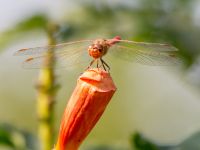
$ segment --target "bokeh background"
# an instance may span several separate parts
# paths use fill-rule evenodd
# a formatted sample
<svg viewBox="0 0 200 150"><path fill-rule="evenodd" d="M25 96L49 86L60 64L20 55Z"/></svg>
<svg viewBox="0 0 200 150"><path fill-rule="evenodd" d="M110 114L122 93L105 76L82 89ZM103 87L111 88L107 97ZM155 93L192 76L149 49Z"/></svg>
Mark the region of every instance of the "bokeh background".
<svg viewBox="0 0 200 150"><path fill-rule="evenodd" d="M34 149L37 139L36 93L35 85L37 81L39 69L23 69L21 65L24 57L16 57L12 54L19 49L29 47L43 46L48 44L46 29L47 24L55 24L59 27L56 38L59 43L83 39L111 38L118 34L124 39L140 41L166 43L170 43L178 48L183 61L180 66L159 67L157 66L146 66L124 61L116 57L108 56L105 59L111 68L111 74L118 89L103 116L90 134L81 146L81 150L98 149L143 149L147 150L156 149L166 149L195 150L200 149L200 59L199 55L200 53L200 0L194 0L104 0L100 1L96 0L88 0L84 1L78 0L71 1L67 0L62 0L58 1L48 0L41 1L37 0L26 0L16 1L9 0L1 2L0 11L0 121L1 125L0 134L0 149ZM60 120L67 101L76 84L77 78L85 68L78 67L68 69L56 70L57 77L56 80L62 86L57 93L55 111L55 143L58 132ZM12 147L14 142L15 148Z"/></svg>

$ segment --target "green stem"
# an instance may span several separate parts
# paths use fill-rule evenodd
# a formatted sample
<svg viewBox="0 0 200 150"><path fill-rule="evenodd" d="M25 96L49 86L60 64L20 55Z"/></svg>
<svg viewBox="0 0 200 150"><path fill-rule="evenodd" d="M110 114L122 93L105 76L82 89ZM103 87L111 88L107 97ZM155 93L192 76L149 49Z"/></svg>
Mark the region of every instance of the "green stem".
<svg viewBox="0 0 200 150"><path fill-rule="evenodd" d="M54 110L55 92L56 88L55 79L54 64L55 66L54 54L53 49L50 49L44 61L44 63L39 75L38 93L37 102L37 111L39 120L39 124L38 129L39 140L41 144L41 150L51 150L53 146L53 133L54 129L53 126ZM54 31L51 25L48 29L48 30L49 45L53 45L57 42L53 36Z"/></svg>

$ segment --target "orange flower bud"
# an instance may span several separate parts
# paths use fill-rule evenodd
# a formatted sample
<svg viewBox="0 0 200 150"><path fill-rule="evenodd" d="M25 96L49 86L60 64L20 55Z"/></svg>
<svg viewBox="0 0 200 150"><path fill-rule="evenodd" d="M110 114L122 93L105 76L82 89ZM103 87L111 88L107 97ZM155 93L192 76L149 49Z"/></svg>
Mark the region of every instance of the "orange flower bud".
<svg viewBox="0 0 200 150"><path fill-rule="evenodd" d="M108 103L116 90L116 88L109 73L101 69L94 68L96 69L90 69L86 71L80 76L78 80L77 85L68 103L63 116L61 123L59 135L55 150L77 150L81 143L89 133L95 125L101 116L105 109Z"/></svg>

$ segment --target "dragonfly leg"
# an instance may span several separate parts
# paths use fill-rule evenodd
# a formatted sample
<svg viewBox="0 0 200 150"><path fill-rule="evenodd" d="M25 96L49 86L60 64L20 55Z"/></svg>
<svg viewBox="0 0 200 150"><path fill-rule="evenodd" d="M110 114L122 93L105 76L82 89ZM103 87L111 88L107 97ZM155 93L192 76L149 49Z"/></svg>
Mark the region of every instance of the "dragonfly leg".
<svg viewBox="0 0 200 150"><path fill-rule="evenodd" d="M97 63L96 67L99 68L99 60L97 58Z"/></svg>
<svg viewBox="0 0 200 150"><path fill-rule="evenodd" d="M85 69L87 70L92 66L95 61L95 59L93 59L90 63L88 67Z"/></svg>
<svg viewBox="0 0 200 150"><path fill-rule="evenodd" d="M105 71L107 71L106 67L107 67L109 72L110 68L108 64L101 58L100 59L100 60Z"/></svg>

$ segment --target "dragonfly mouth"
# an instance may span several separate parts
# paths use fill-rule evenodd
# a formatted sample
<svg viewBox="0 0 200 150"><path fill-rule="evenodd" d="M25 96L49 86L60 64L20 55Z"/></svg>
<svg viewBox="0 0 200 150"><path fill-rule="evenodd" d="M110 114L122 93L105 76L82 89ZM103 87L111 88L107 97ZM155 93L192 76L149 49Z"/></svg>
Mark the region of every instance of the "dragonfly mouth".
<svg viewBox="0 0 200 150"><path fill-rule="evenodd" d="M90 56L91 56L96 59L102 56L103 52L102 54L103 50L98 48L99 47L93 47L89 49L89 52Z"/></svg>

